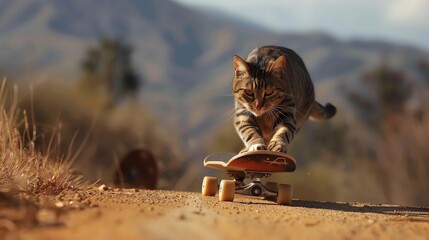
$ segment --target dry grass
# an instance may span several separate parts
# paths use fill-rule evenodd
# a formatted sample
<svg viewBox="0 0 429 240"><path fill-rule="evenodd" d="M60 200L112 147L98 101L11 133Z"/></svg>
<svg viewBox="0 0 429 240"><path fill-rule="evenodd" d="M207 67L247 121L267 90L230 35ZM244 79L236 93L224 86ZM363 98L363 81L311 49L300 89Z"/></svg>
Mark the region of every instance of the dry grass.
<svg viewBox="0 0 429 240"><path fill-rule="evenodd" d="M156 158L160 172L160 180L157 188L166 189L173 189L186 168L184 161L187 149L179 149L178 128L172 129L167 128L162 124L164 120L156 118L145 104L136 99L125 99L119 104L106 109L99 106L93 102L103 101L104 97L95 91L91 96L87 96L73 83L68 83L61 81L47 81L35 84L34 91L25 91L29 88L23 87L20 93L19 106L25 109L34 109L34 113L28 114L29 119L36 118L38 129L36 147L43 153L48 153L52 156L57 156L61 153L74 153L70 148L70 142L75 142L77 146L84 146L73 165L80 174L84 176L84 180L91 182L100 181L107 185L114 184L113 177L116 170L115 155L120 162L129 151L140 149L150 150ZM48 151L51 134L56 131L54 140L56 148ZM56 124L60 115L62 125ZM30 97L33 92L35 101ZM64 159L71 159L67 155ZM58 143L61 136L61 144Z"/></svg>
<svg viewBox="0 0 429 240"><path fill-rule="evenodd" d="M18 89L16 86L11 89L6 86L6 80L3 80L0 90L0 189L8 191L13 190L29 193L57 194L67 189L73 189L82 187L81 176L76 175L73 171L72 164L75 155L64 158L55 149L56 144L61 140L60 136L57 132L62 125L58 123L51 135L47 153L43 154L35 148L35 142L37 137L36 124L28 121L27 111L17 108Z"/></svg>

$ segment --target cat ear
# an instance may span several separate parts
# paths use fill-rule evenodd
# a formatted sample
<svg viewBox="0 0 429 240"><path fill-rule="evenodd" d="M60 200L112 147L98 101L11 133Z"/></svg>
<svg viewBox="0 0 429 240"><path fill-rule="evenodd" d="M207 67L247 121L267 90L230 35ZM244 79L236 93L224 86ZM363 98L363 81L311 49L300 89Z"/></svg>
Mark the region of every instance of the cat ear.
<svg viewBox="0 0 429 240"><path fill-rule="evenodd" d="M249 74L250 70L248 65L243 59L236 55L235 54L233 58L234 68L234 73L236 77L246 75L244 74Z"/></svg>
<svg viewBox="0 0 429 240"><path fill-rule="evenodd" d="M283 76L285 72L286 64L286 59L284 55L278 57L271 66L270 71L272 73L275 75L278 74L280 74L280 76Z"/></svg>

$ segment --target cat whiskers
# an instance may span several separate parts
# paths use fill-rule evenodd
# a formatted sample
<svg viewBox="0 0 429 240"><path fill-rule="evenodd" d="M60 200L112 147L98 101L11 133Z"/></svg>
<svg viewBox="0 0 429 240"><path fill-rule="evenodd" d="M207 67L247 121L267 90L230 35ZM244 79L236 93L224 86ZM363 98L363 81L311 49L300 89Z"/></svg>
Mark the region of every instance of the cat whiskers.
<svg viewBox="0 0 429 240"><path fill-rule="evenodd" d="M281 106L275 106L271 111L276 118L283 117L287 117L289 116L285 113L289 111L284 111L287 110L287 109ZM291 110L293 110L292 108Z"/></svg>
<svg viewBox="0 0 429 240"><path fill-rule="evenodd" d="M269 117L270 117L273 122L275 122L275 121L277 118L274 107L273 109L272 109L267 112Z"/></svg>
<svg viewBox="0 0 429 240"><path fill-rule="evenodd" d="M235 115L237 110L243 110L243 113L247 115L249 115L253 114L244 107L237 107L239 108L234 107L228 110L228 111L224 113L225 122L227 122L231 120Z"/></svg>
<svg viewBox="0 0 429 240"><path fill-rule="evenodd" d="M235 109L234 107L230 109L223 114L224 119L225 117L225 122L227 122L232 119L232 118L235 114Z"/></svg>
<svg viewBox="0 0 429 240"><path fill-rule="evenodd" d="M231 94L214 94L215 96L220 97L232 97L235 95Z"/></svg>

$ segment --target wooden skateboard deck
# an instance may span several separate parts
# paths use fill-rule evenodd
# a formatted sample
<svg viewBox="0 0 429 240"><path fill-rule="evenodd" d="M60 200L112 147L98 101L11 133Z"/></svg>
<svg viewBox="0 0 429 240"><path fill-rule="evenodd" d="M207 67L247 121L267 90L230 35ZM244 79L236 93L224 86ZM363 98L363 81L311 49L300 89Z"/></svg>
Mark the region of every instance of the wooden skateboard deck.
<svg viewBox="0 0 429 240"><path fill-rule="evenodd" d="M248 171L259 172L293 172L296 167L296 160L291 156L287 154L283 153L266 150L260 150L256 151L252 151L238 154L231 153L227 153L215 154L209 156L204 159L204 166L210 168L226 171L235 171L244 172Z"/></svg>

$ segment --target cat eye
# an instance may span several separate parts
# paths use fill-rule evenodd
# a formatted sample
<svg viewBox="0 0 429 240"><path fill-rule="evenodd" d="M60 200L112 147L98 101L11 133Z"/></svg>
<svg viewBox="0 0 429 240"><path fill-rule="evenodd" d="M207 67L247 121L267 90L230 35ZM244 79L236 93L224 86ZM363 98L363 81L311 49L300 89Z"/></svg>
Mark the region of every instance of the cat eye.
<svg viewBox="0 0 429 240"><path fill-rule="evenodd" d="M253 97L254 94L253 91L246 89L244 90L244 94L250 97Z"/></svg>
<svg viewBox="0 0 429 240"><path fill-rule="evenodd" d="M273 94L273 90L271 89L266 89L265 92L265 94L263 95L267 96L271 96Z"/></svg>

